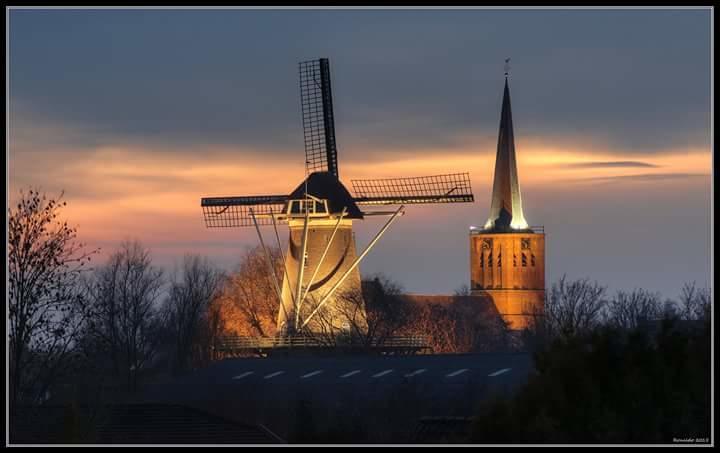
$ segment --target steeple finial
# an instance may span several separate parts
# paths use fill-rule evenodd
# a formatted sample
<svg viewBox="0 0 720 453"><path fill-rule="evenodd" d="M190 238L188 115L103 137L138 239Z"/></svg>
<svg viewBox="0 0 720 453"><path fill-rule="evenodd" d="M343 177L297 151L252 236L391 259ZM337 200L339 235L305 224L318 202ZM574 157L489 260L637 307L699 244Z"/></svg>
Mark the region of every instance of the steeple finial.
<svg viewBox="0 0 720 453"><path fill-rule="evenodd" d="M509 65L510 59L511 58L507 58L505 60L504 69L504 73L506 80L507 78L509 73L510 67L510 63Z"/></svg>

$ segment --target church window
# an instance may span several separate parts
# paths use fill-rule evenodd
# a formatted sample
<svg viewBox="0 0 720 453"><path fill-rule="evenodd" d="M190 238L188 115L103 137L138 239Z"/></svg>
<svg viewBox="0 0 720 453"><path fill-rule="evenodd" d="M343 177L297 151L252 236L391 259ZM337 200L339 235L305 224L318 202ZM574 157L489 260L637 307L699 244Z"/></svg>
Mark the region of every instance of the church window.
<svg viewBox="0 0 720 453"><path fill-rule="evenodd" d="M497 264L498 267L501 267L502 265L502 261L501 263L502 256L501 251L498 255Z"/></svg>
<svg viewBox="0 0 720 453"><path fill-rule="evenodd" d="M534 254L531 254L531 266L535 267L535 258Z"/></svg>
<svg viewBox="0 0 720 453"><path fill-rule="evenodd" d="M488 267L492 267L492 263L493 261L492 254L491 252L488 256Z"/></svg>
<svg viewBox="0 0 720 453"><path fill-rule="evenodd" d="M525 253L523 253L522 256L522 267L526 267L527 265L527 258Z"/></svg>

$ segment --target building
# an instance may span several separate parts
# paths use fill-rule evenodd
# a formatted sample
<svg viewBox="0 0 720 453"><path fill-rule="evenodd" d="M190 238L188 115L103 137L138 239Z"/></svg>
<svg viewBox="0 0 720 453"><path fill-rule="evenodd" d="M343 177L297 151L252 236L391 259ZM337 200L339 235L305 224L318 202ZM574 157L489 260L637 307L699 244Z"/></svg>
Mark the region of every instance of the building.
<svg viewBox="0 0 720 453"><path fill-rule="evenodd" d="M544 309L545 277L545 236L543 227L530 227L524 217L517 169L509 88L506 72L497 150L490 215L483 228L470 230L470 249L471 291L473 295L489 297L500 314L514 331L528 327L535 317L542 314Z"/></svg>
<svg viewBox="0 0 720 453"><path fill-rule="evenodd" d="M282 444L287 442L261 424L243 423L185 405L172 403L157 404L151 403L75 405L66 403L61 405L28 406L15 408L11 414L9 442L13 445L29 444L33 445L104 444L194 444L207 445L230 444Z"/></svg>

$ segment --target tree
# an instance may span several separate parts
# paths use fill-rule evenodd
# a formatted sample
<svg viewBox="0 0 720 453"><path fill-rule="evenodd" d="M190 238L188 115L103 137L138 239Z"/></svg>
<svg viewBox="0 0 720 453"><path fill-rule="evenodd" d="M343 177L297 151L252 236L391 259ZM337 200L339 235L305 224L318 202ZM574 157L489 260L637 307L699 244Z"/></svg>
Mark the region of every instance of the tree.
<svg viewBox="0 0 720 453"><path fill-rule="evenodd" d="M336 291L332 301L320 306L320 298L310 293L302 303L302 307L299 314L299 320L301 324L313 313L310 324L298 330L301 335L312 340L317 343L328 346L334 346L350 342L369 346L372 341L372 335L368 334L363 293L360 288L349 289Z"/></svg>
<svg viewBox="0 0 720 453"><path fill-rule="evenodd" d="M641 289L636 289L630 292L619 290L614 297L607 301L606 320L609 324L622 329L632 329L638 327L641 322L661 318L664 310L660 295Z"/></svg>
<svg viewBox="0 0 720 453"><path fill-rule="evenodd" d="M358 343L366 347L382 345L402 328L406 322L408 314L408 307L401 297L402 290L399 284L393 281L383 274L378 274L362 282L359 288L352 287L347 290L337 293L333 304L324 306L314 316L314 338L325 344L335 344L339 342L350 341ZM307 316L317 305L318 301L311 298L307 303L307 307L303 315ZM342 318L347 324L344 329L337 329L337 316Z"/></svg>
<svg viewBox="0 0 720 453"><path fill-rule="evenodd" d="M215 303L218 311L228 333L247 335L271 336L275 334L277 316L279 307L278 297L272 280L273 276L268 275L268 267L265 254L261 246L246 250L242 257L236 271L230 274L224 283L221 296ZM284 275L284 265L280 248L269 248L268 250L276 270L275 274L279 276Z"/></svg>
<svg viewBox="0 0 720 453"><path fill-rule="evenodd" d="M711 423L710 326L695 330L679 330L673 327L674 320L666 320L658 332L652 335L641 329L623 329L612 326L601 326L586 334L558 338L534 355L534 369L527 382L508 398L480 403L469 443L614 443L672 443L674 438L709 438Z"/></svg>
<svg viewBox="0 0 720 453"><path fill-rule="evenodd" d="M484 310L476 298L460 295L456 295L450 307L450 315L454 320L455 328L453 332L455 347L456 351L461 353L474 352L491 352L507 349L511 344L511 337L508 323L494 311Z"/></svg>
<svg viewBox="0 0 720 453"><path fill-rule="evenodd" d="M142 369L148 365L155 355L161 336L161 321L157 304L163 287L163 272L152 265L150 253L139 241L126 241L121 244L119 249L110 256L106 264L95 271L93 277L87 284L92 303L91 318L86 338L99 357L109 355L115 376L125 376L129 390L137 389L138 375Z"/></svg>
<svg viewBox="0 0 720 453"><path fill-rule="evenodd" d="M409 308L407 304L401 297L403 290L401 285L382 274L378 274L369 280L362 283L365 308L366 341L381 345L390 337L397 334L407 321Z"/></svg>
<svg viewBox="0 0 720 453"><path fill-rule="evenodd" d="M211 346L205 337L203 342L200 337L205 331L203 324L211 329L215 320L210 318L215 314L210 311L211 303L219 296L222 280L222 273L209 264L207 260L198 256L186 255L183 260L180 275L176 274L170 284L169 294L164 307L166 321L175 344L174 361L174 370L180 372L188 368L194 351L198 346L207 352Z"/></svg>
<svg viewBox="0 0 720 453"><path fill-rule="evenodd" d="M417 303L412 306L411 313L407 324L406 331L413 334L426 336L433 353L460 353L468 351L462 351L456 341L455 333L457 329L458 319L453 313L449 305L432 303Z"/></svg>
<svg viewBox="0 0 720 453"><path fill-rule="evenodd" d="M546 332L552 336L560 335L567 337L582 333L588 332L598 325L601 320L602 311L606 304L604 297L605 289L596 282L591 282L586 278L568 282L564 274L560 280L552 285L549 297L546 299L544 320Z"/></svg>
<svg viewBox="0 0 720 453"><path fill-rule="evenodd" d="M472 296L462 295L455 295L446 298L443 302L415 302L408 308L407 313L402 331L409 334L426 336L433 353L463 353L495 351L508 348L510 344L510 335L507 323L495 311L487 309L487 301Z"/></svg>
<svg viewBox="0 0 720 453"><path fill-rule="evenodd" d="M684 284L681 291L680 298L680 316L686 320L706 320L710 318L710 293L708 288L697 288L696 282L692 281Z"/></svg>
<svg viewBox="0 0 720 453"><path fill-rule="evenodd" d="M457 297L458 296L470 296L472 293L470 288L467 284L463 284L454 290L453 295Z"/></svg>
<svg viewBox="0 0 720 453"><path fill-rule="evenodd" d="M31 189L27 194L21 191L17 205L8 209L8 275L10 392L12 405L22 402L38 403L62 370L67 368L76 337L85 320L85 302L78 283L86 265L97 250L85 251L85 244L77 242L77 230L58 218L66 202L62 201L63 193L56 200Z"/></svg>

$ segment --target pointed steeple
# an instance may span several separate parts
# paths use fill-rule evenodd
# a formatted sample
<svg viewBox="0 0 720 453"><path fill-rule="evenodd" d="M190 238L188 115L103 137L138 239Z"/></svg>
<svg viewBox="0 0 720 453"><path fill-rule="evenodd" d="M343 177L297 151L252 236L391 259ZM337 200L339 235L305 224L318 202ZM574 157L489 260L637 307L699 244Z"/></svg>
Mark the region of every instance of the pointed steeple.
<svg viewBox="0 0 720 453"><path fill-rule="evenodd" d="M485 225L485 229L502 230L522 230L527 229L528 225L523 215L520 188L518 178L514 142L510 97L506 70L504 91L495 167L492 199L489 219Z"/></svg>

